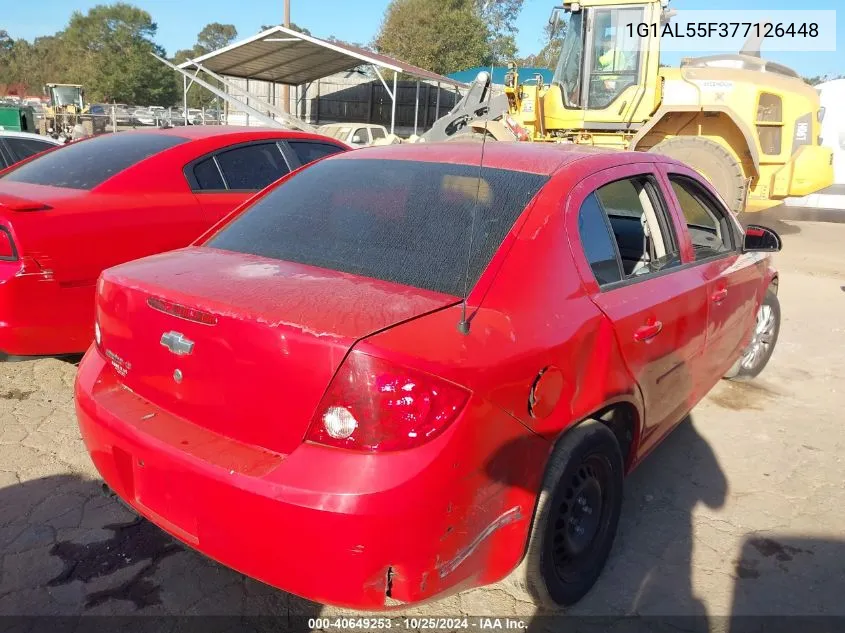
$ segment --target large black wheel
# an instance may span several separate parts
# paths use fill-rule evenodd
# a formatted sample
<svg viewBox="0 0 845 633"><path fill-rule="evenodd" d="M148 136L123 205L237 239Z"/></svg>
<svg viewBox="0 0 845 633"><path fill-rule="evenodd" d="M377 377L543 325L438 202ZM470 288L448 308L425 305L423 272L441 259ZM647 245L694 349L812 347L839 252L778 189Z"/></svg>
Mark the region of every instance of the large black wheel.
<svg viewBox="0 0 845 633"><path fill-rule="evenodd" d="M623 458L617 439L609 428L600 422L591 420L578 425L562 438L551 456L534 516L526 556L508 580L540 606L557 607L572 605L582 598L596 582L607 560L617 529L621 510L623 486Z"/></svg>
<svg viewBox="0 0 845 633"><path fill-rule="evenodd" d="M662 141L648 151L673 158L685 163L703 175L719 193L734 213L743 212L745 203L747 184L741 165L725 147L709 139L698 137L675 137Z"/></svg>
<svg viewBox="0 0 845 633"><path fill-rule="evenodd" d="M752 338L742 355L725 376L726 378L739 381L752 379L759 375L771 358L779 335L781 312L777 296L769 290L759 308L756 317Z"/></svg>

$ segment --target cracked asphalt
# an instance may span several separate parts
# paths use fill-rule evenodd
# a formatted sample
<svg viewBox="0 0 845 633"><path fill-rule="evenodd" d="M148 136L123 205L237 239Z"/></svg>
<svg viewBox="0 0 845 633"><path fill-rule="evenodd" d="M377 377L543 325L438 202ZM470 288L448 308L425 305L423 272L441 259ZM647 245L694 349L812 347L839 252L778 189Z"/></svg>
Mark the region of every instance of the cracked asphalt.
<svg viewBox="0 0 845 633"><path fill-rule="evenodd" d="M845 408L845 224L778 221L786 245L778 258L783 322L774 359L758 381L744 384L722 382L627 481L623 518L610 560L595 589L570 613L602 615L708 615L712 620L731 615L845 615L845 426L842 419ZM227 569L183 547L100 492L99 482L79 437L72 406L73 364L53 359L0 364L0 615L116 614L121 615L322 615L342 613L275 590ZM401 613L440 616L477 615L534 616L535 606L520 600L503 583L449 597Z"/></svg>

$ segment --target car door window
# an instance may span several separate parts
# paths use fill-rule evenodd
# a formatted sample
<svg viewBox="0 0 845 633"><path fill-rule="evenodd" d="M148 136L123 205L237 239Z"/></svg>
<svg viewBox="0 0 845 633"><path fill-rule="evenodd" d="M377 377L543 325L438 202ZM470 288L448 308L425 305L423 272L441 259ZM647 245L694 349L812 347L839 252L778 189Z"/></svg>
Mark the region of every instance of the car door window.
<svg viewBox="0 0 845 633"><path fill-rule="evenodd" d="M193 173L196 184L193 190L206 191L218 191L226 189L226 185L221 172L214 158L215 157L211 157L197 163L193 168Z"/></svg>
<svg viewBox="0 0 845 633"><path fill-rule="evenodd" d="M254 191L262 189L289 172L287 165L280 150L275 142L246 145L218 153L216 158L226 184L229 190Z"/></svg>
<svg viewBox="0 0 845 633"><path fill-rule="evenodd" d="M622 277L622 272L612 234L605 215L596 194L592 192L582 204L579 214L579 231L582 247L598 284L601 286L620 281Z"/></svg>
<svg viewBox="0 0 845 633"><path fill-rule="evenodd" d="M23 160L33 155L54 147L53 144L34 139L15 138L13 137L5 139L7 145L12 155L14 160L19 161Z"/></svg>
<svg viewBox="0 0 845 633"><path fill-rule="evenodd" d="M369 144L369 137L368 132L366 128L360 128L356 129L352 136L351 143L356 145L365 144Z"/></svg>
<svg viewBox="0 0 845 633"><path fill-rule="evenodd" d="M294 152L301 163L305 165L324 157L330 155L343 151L341 147L325 143L317 143L305 141L289 141L288 144Z"/></svg>
<svg viewBox="0 0 845 633"><path fill-rule="evenodd" d="M725 211L704 189L690 178L677 175L670 175L670 183L686 222L694 250L696 261L720 255L734 250L735 238Z"/></svg>
<svg viewBox="0 0 845 633"><path fill-rule="evenodd" d="M384 139L387 137L384 129L380 128L372 128L371 131L373 141Z"/></svg>
<svg viewBox="0 0 845 633"><path fill-rule="evenodd" d="M609 225L622 270L622 279L630 279L650 275L680 265L679 249L658 186L650 176L639 176L609 183L597 189L593 195ZM605 264L604 274L609 274L609 265Z"/></svg>

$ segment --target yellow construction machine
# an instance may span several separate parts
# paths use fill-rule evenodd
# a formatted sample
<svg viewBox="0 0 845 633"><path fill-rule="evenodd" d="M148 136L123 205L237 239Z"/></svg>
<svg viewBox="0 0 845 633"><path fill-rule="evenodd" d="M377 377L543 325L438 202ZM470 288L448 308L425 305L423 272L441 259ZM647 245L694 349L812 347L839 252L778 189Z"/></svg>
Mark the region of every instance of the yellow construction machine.
<svg viewBox="0 0 845 633"><path fill-rule="evenodd" d="M734 211L764 209L790 196L804 196L833 183L832 151L819 145L822 112L817 91L790 68L760 58L759 41L750 37L740 53L684 59L678 69L660 65L660 33L672 16L667 0L580 0L554 9L553 25L565 22L560 57L550 86L539 76L522 81L514 64L506 76L504 93L492 98L489 74L482 72L464 99L423 137L424 141L480 139L564 142L656 152L684 161L707 177ZM640 23L652 27L636 31Z"/></svg>
<svg viewBox="0 0 845 633"><path fill-rule="evenodd" d="M104 117L97 118L90 114L89 109L84 102L84 91L82 86L77 84L62 84L50 83L45 86L44 91L49 100L43 117L39 123L39 132L43 135L68 139L84 136L91 136L105 131L106 121Z"/></svg>

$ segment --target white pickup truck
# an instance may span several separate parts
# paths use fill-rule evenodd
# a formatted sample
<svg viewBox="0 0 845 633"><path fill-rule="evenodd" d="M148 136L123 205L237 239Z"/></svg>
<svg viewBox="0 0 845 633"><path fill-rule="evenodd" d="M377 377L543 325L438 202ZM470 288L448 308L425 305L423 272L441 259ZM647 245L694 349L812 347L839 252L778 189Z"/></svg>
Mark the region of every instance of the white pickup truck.
<svg viewBox="0 0 845 633"><path fill-rule="evenodd" d="M375 124L341 123L323 125L317 129L319 133L336 139L356 148L374 145L385 145L401 143L400 137L389 133L384 126Z"/></svg>

